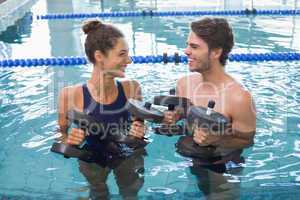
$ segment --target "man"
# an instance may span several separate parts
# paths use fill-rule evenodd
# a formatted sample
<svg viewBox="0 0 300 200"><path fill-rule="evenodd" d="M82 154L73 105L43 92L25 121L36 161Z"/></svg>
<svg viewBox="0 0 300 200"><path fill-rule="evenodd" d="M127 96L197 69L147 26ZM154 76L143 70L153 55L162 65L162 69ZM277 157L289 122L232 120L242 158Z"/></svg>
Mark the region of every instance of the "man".
<svg viewBox="0 0 300 200"><path fill-rule="evenodd" d="M225 71L225 67L228 56L234 44L233 35L232 30L225 19L217 18L206 18L191 23L191 29L187 41L187 46L185 53L188 57L188 63L189 69L192 73L178 80L177 85L177 95L183 97L190 99L195 106L202 106L207 107L209 100L215 100L215 104L214 110L222 114L231 121L231 128L224 133L219 134L213 133L206 129L196 128L193 130L193 138L196 143L203 146L212 145L217 147L223 158L209 166L204 167L196 163L198 162L193 158L193 165L190 169L192 174L196 175L199 181L198 186L203 192L208 199L238 199L239 193L239 187L238 183L233 183L227 180L222 174L226 170L225 163L229 161L240 162L240 154L243 149L252 145L256 129L256 113L251 94L229 75ZM165 111L165 121L170 124L180 119L179 112Z"/></svg>
<svg viewBox="0 0 300 200"><path fill-rule="evenodd" d="M225 149L242 149L252 145L256 127L256 114L255 107L252 100L251 94L229 75L225 71L225 67L228 56L234 44L232 31L229 25L225 19L217 18L205 18L198 21L192 22L190 31L187 42L187 46L185 53L188 57L188 61L189 69L192 73L178 80L177 85L177 95L190 99L194 105L206 107L209 100L213 100L216 102L214 110L222 114L230 119L232 127L229 132L222 134L209 134L205 129L195 129L193 133L194 137L194 141L200 145L213 145ZM179 119L179 116L168 110L165 114L165 122L171 123Z"/></svg>

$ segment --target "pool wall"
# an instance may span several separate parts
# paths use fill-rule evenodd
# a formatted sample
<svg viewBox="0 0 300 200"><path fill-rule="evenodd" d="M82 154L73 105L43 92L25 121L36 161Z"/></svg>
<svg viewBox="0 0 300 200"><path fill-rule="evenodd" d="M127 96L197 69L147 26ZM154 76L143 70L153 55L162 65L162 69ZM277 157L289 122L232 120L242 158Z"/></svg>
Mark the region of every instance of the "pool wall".
<svg viewBox="0 0 300 200"><path fill-rule="evenodd" d="M36 1L37 0L0 0L0 32L5 31L7 27L12 25L16 22L15 21L21 18L25 15L26 11L27 13L31 7Z"/></svg>

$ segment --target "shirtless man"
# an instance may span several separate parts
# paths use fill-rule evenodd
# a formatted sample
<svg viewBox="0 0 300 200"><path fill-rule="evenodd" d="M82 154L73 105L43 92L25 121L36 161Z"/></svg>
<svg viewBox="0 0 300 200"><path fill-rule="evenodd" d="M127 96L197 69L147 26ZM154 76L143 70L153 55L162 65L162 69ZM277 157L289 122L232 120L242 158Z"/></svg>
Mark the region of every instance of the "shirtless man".
<svg viewBox="0 0 300 200"><path fill-rule="evenodd" d="M187 47L184 52L188 57L188 61L189 69L192 73L178 80L177 85L177 95L184 97L189 98L195 106L207 106L209 100L213 100L216 102L214 110L222 114L230 119L232 127L229 131L223 134L209 134L206 130L199 128L194 129L193 134L193 138L196 143L203 146L212 145L224 150L243 149L252 145L256 129L256 113L254 104L250 93L241 85L228 74L225 71L226 61L234 43L232 30L225 19L217 18L206 18L191 23L191 29L187 41ZM173 123L181 117L173 112L167 111L165 114L165 121L168 123Z"/></svg>

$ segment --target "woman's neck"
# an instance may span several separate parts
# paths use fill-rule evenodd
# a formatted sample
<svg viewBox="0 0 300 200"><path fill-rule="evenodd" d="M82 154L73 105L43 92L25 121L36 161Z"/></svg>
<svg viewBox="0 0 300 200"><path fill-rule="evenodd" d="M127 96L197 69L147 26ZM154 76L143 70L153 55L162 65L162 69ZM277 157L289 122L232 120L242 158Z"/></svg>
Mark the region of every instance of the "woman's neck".
<svg viewBox="0 0 300 200"><path fill-rule="evenodd" d="M115 83L114 78L108 75L104 75L106 74L102 72L104 71L98 70L95 66L91 77L91 78L88 82L88 83L93 91L93 92L100 100L104 100L105 101L109 99L111 98L109 97L115 96L117 89Z"/></svg>

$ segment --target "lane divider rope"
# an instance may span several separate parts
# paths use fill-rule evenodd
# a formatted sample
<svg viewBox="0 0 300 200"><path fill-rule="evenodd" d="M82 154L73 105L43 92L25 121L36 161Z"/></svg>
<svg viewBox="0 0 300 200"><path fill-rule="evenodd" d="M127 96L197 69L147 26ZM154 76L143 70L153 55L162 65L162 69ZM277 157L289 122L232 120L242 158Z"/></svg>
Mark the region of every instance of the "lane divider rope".
<svg viewBox="0 0 300 200"><path fill-rule="evenodd" d="M36 15L36 20L47 20L70 19L74 19L93 18L122 17L144 17L148 16L153 17L158 16L156 17L173 16L193 16L216 15L233 15L231 16L240 15L284 15L282 16L291 15L300 15L300 10L296 9L284 10L258 10L254 9L252 10L246 9L244 10L235 10L213 11L155 11L151 10L135 11L113 12L91 13L62 13L52 14L40 15Z"/></svg>
<svg viewBox="0 0 300 200"><path fill-rule="evenodd" d="M85 57L53 57L51 58L36 58L16 59L12 59L0 60L0 68L21 67L49 66L65 66L82 65L86 65L88 62ZM255 62L278 61L300 61L300 53L292 52L284 52L282 53L250 53L234 54L230 54L228 59L232 62ZM165 63L163 64L172 63L187 63L188 59L186 55L179 55L177 52L173 55L167 55L167 52L162 55L135 56L131 56L132 61L134 64L153 63Z"/></svg>

